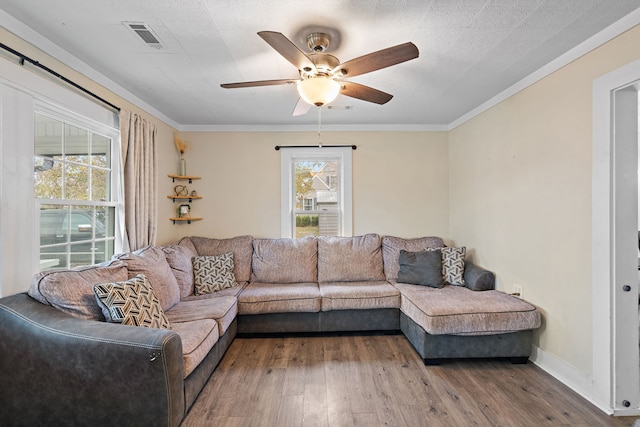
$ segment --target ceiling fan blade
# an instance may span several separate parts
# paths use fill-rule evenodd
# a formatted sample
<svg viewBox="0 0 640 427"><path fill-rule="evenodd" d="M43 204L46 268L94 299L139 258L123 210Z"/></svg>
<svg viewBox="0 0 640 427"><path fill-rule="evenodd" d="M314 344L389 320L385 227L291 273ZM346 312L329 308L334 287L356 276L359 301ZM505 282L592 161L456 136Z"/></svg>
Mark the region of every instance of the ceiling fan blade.
<svg viewBox="0 0 640 427"><path fill-rule="evenodd" d="M350 60L335 67L335 71L341 72L343 76L351 77L367 73L394 65L419 57L419 52L416 46L410 42L398 45L378 51Z"/></svg>
<svg viewBox="0 0 640 427"><path fill-rule="evenodd" d="M341 89L340 93L347 96L382 105L393 99L393 95L384 92L371 87L351 82L340 81Z"/></svg>
<svg viewBox="0 0 640 427"><path fill-rule="evenodd" d="M282 33L270 31L262 31L257 34L264 39L269 45L300 70L316 73L316 69L315 65L298 47L285 36Z"/></svg>
<svg viewBox="0 0 640 427"><path fill-rule="evenodd" d="M267 86L289 84L294 84L299 80L295 79L280 79L276 80L270 80L254 81L234 83L227 83L219 85L224 88L241 88L246 87Z"/></svg>
<svg viewBox="0 0 640 427"><path fill-rule="evenodd" d="M306 114L310 109L312 105L308 103L301 98L299 98L297 103L292 114L294 116L298 116Z"/></svg>

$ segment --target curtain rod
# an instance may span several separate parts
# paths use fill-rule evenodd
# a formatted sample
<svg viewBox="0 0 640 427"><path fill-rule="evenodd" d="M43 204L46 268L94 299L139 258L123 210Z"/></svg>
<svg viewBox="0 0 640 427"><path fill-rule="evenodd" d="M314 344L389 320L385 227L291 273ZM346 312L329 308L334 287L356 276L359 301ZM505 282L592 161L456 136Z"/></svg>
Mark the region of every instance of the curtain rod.
<svg viewBox="0 0 640 427"><path fill-rule="evenodd" d="M76 83L72 81L46 66L11 48L1 43L0 42L0 47L5 50L20 58L19 63L22 67L26 61L63 81L93 98L119 112L121 109L108 101Z"/></svg>
<svg viewBox="0 0 640 427"><path fill-rule="evenodd" d="M350 147L354 150L356 150L358 146L354 145L326 145L318 146L302 145L282 146L276 145L275 148L276 151L287 148L329 148L346 147Z"/></svg>

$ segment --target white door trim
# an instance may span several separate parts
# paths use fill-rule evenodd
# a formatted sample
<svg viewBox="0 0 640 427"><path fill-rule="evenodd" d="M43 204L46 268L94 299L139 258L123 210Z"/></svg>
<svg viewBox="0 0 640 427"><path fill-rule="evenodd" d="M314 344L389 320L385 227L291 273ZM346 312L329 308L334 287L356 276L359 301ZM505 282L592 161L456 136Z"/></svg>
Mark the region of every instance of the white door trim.
<svg viewBox="0 0 640 427"><path fill-rule="evenodd" d="M625 236L634 235L637 227L637 140L635 147L625 146L623 138L615 132L616 118L614 114L616 103L624 102L621 90L640 80L640 61L636 61L595 80L593 84L592 215L592 247L593 375L593 400L614 415L640 415L640 391L638 338L637 285L637 266L631 283L629 283L629 266L622 270L620 265L629 263L621 254L627 250L637 255L637 242L630 248ZM622 196L629 193L631 187L630 178L635 182L635 206L630 207L636 218L627 220L630 212L622 213ZM634 151L632 178L624 167L618 167L625 156L631 156ZM632 292L622 292L623 282L632 286ZM635 291L636 302L630 305L628 297ZM631 345L634 350L626 351ZM629 323L630 318L636 319Z"/></svg>

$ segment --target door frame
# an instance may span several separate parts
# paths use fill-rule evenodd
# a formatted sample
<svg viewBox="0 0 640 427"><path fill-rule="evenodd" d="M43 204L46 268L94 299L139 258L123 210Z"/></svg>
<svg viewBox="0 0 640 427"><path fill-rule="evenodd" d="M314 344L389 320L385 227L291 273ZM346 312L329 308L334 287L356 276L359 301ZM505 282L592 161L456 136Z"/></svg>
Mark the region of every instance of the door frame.
<svg viewBox="0 0 640 427"><path fill-rule="evenodd" d="M593 87L592 210L592 268L593 400L614 415L640 415L640 359L638 327L638 240L638 85L640 81L640 59L594 80ZM632 287L628 293L622 289L625 285Z"/></svg>

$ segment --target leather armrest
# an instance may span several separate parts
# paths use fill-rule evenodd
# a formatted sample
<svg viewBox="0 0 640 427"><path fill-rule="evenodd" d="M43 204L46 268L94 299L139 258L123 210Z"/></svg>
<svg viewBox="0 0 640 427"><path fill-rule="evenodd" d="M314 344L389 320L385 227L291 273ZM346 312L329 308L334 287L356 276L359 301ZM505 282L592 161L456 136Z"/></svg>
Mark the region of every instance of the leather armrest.
<svg viewBox="0 0 640 427"><path fill-rule="evenodd" d="M44 424L87 425L131 425L178 426L183 417L185 410L183 379L182 343L178 335L171 331L78 319L34 300L25 293L0 299L0 400L3 404L0 413L0 425L39 425Z"/></svg>
<svg viewBox="0 0 640 427"><path fill-rule="evenodd" d="M495 277L494 273L490 271L469 262L465 262L464 278L466 287L475 291L492 290L495 286Z"/></svg>

